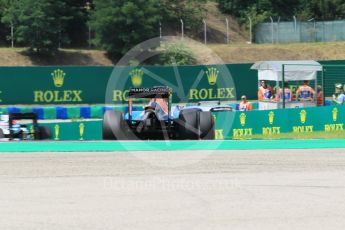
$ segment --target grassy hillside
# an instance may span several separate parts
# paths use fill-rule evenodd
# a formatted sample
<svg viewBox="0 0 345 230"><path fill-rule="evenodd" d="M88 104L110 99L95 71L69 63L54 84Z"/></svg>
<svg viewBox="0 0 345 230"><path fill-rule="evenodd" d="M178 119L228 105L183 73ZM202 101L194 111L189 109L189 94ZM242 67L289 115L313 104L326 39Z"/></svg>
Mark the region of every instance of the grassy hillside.
<svg viewBox="0 0 345 230"><path fill-rule="evenodd" d="M91 50L62 49L57 55L48 57L40 57L29 55L26 52L24 48L13 48L15 49L7 48L0 48L0 66L35 66L58 65L112 65L112 62L108 59L103 51Z"/></svg>
<svg viewBox="0 0 345 230"><path fill-rule="evenodd" d="M251 63L256 61L265 60L341 60L345 59L345 42L335 42L333 43L308 43L286 44L268 44L263 45L247 44L225 45L210 45L210 47L224 62L229 63Z"/></svg>
<svg viewBox="0 0 345 230"><path fill-rule="evenodd" d="M197 57L198 64L236 63L250 63L262 60L345 60L345 42L324 43L278 44L260 45L240 43L227 45L213 44L207 46L207 50L203 44L193 42L188 44ZM0 66L24 66L47 65L113 65L112 61L108 59L104 52L95 50L64 50L57 56L46 58L40 58L33 56L29 56L21 49L0 48Z"/></svg>
<svg viewBox="0 0 345 230"><path fill-rule="evenodd" d="M209 1L207 4L208 43L207 48L202 44L203 40L203 35L198 35L199 42L192 42L186 38L184 41L194 53L197 59L198 64L235 63L250 63L261 60L332 60L345 59L345 42L323 43L274 44L261 45L251 44L247 44L248 36L248 32L243 30L233 18L229 15L222 14L219 10L215 2ZM51 57L40 57L28 55L23 48L0 48L0 66L24 66L47 65L110 65L115 64L107 57L103 51L93 50L63 49L58 55ZM226 44L226 33L225 18L229 19L230 35L230 44ZM166 35L178 35L178 31L170 31L172 34L163 34Z"/></svg>

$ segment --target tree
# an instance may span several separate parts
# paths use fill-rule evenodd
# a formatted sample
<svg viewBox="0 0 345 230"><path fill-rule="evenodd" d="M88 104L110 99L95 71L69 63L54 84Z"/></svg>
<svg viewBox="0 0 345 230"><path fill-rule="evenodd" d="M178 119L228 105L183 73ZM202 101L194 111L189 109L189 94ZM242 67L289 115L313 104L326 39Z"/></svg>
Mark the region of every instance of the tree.
<svg viewBox="0 0 345 230"><path fill-rule="evenodd" d="M6 40L6 27L1 21L1 20L0 21L0 44L4 43ZM3 13L4 9L4 1L0 0L0 18L0 20L2 18L4 11Z"/></svg>
<svg viewBox="0 0 345 230"><path fill-rule="evenodd" d="M307 10L307 14L310 18L313 17L320 20L330 20L343 19L345 12L345 4L344 0L310 0L306 2Z"/></svg>
<svg viewBox="0 0 345 230"><path fill-rule="evenodd" d="M316 18L320 20L331 20L342 19L345 12L345 4L344 0L218 0L220 10L226 13L234 15L240 22L244 22L246 15L257 15L258 19L253 20L260 21L266 15L278 17L278 15L281 19L290 20L295 14L301 20L306 20L312 18Z"/></svg>
<svg viewBox="0 0 345 230"><path fill-rule="evenodd" d="M1 38L0 39L0 43L2 42L6 42L9 36L10 27L16 20L15 14L16 8L14 5L18 6L18 0L0 0L0 34Z"/></svg>
<svg viewBox="0 0 345 230"><path fill-rule="evenodd" d="M87 45L88 35L88 27L87 22L89 18L89 13L91 9L91 1L79 0L63 0L65 5L65 9L64 16L69 19L66 25L65 32L68 38L68 45L75 47L79 47Z"/></svg>
<svg viewBox="0 0 345 230"><path fill-rule="evenodd" d="M50 54L56 52L60 44L67 41L67 37L65 36L64 29L68 20L64 13L66 9L66 4L60 0L18 0L10 2L3 18L3 22L12 23L16 26L15 35L15 40L20 43L23 43L29 46L30 50L39 53L45 53Z"/></svg>
<svg viewBox="0 0 345 230"><path fill-rule="evenodd" d="M96 0L93 2L94 6L94 10L92 11L90 24L95 32L95 38L94 40L95 44L105 49L111 58L119 58L135 45L158 35L158 26L160 19L159 4L158 6L159 0L130 0L126 1L112 0Z"/></svg>
<svg viewBox="0 0 345 230"><path fill-rule="evenodd" d="M160 10L163 23L175 29L180 27L180 19L183 19L186 30L190 30L194 34L198 32L202 27L202 21L206 16L206 11L205 6L206 0L160 0L160 6L161 10Z"/></svg>
<svg viewBox="0 0 345 230"><path fill-rule="evenodd" d="M218 0L218 5L220 9L222 12L230 14L236 17L240 17L244 11L252 6L256 6L256 4L259 4L259 1L253 0Z"/></svg>

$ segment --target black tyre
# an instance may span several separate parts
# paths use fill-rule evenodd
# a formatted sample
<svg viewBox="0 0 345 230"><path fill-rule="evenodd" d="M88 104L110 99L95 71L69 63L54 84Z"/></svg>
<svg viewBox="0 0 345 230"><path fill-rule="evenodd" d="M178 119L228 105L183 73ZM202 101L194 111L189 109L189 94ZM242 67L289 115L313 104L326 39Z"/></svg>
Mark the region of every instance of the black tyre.
<svg viewBox="0 0 345 230"><path fill-rule="evenodd" d="M178 129L177 131L179 134L180 139L189 139L194 140L199 139L198 119L198 116L199 110L188 109L186 110L182 110L179 115L178 124Z"/></svg>
<svg viewBox="0 0 345 230"><path fill-rule="evenodd" d="M201 112L199 113L200 125L200 139L207 140L214 140L215 138L215 137L214 118L211 112Z"/></svg>
<svg viewBox="0 0 345 230"><path fill-rule="evenodd" d="M0 139L3 138L5 138L5 136L2 129L0 129Z"/></svg>
<svg viewBox="0 0 345 230"><path fill-rule="evenodd" d="M47 126L39 126L38 129L38 138L41 140L45 140L50 139L52 138L52 134L51 129Z"/></svg>
<svg viewBox="0 0 345 230"><path fill-rule="evenodd" d="M123 123L124 125L123 114L123 113L118 111L108 110L104 113L102 128L102 132L103 140L121 140L126 139L125 137Z"/></svg>

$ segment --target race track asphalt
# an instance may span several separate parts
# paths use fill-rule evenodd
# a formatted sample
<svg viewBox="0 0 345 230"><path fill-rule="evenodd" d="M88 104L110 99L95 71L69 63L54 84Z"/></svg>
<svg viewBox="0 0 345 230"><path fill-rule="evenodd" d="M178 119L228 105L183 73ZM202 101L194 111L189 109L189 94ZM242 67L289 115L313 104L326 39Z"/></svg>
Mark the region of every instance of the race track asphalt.
<svg viewBox="0 0 345 230"><path fill-rule="evenodd" d="M199 230L210 229L280 229L345 229L345 149L314 149L310 150L265 150L207 151L137 152L11 153L0 153L0 229L37 230L44 229L55 230L96 230L135 229L165 230L176 229L195 229Z"/></svg>

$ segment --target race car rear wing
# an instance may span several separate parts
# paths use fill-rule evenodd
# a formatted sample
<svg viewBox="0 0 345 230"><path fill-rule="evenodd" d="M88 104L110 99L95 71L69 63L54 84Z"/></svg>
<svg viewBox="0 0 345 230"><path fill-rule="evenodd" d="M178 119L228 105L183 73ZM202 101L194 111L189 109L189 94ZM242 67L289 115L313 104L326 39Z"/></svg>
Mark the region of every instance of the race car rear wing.
<svg viewBox="0 0 345 230"><path fill-rule="evenodd" d="M136 98L161 98L168 99L168 114L170 114L172 101L172 89L166 86L155 86L157 87L147 88L130 88L129 91L128 103L129 119L131 122L132 118L132 111L133 99Z"/></svg>
<svg viewBox="0 0 345 230"><path fill-rule="evenodd" d="M168 87L162 86L158 86L160 87L146 88L131 88L129 91L129 97L132 98L169 98L172 92L172 90Z"/></svg>

